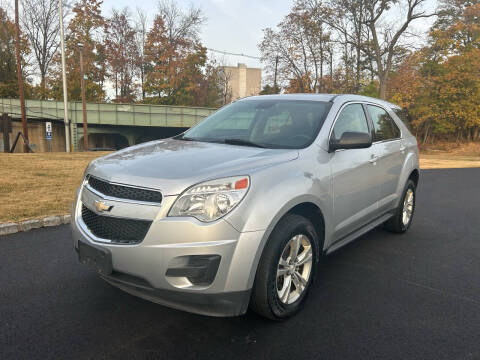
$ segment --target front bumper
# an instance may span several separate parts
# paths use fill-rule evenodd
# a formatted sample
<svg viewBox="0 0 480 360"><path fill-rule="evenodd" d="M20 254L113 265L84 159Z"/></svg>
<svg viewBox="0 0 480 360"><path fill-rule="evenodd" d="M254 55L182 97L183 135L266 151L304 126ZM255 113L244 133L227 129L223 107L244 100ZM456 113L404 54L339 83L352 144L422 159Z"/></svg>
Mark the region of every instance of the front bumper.
<svg viewBox="0 0 480 360"><path fill-rule="evenodd" d="M158 289L147 287L144 284L140 285L134 281L130 283L129 279L124 279L113 276L100 276L105 280L112 285L130 294L153 302L159 304L176 309L203 315L223 317L226 316L236 316L244 314L247 311L251 290L232 292L225 292L216 294L197 292L178 291L174 290Z"/></svg>
<svg viewBox="0 0 480 360"><path fill-rule="evenodd" d="M254 277L258 251L264 235L263 231L242 233L233 228L229 223L221 219L212 223L204 223L192 218L171 218L166 216L176 197L166 196L161 205L143 209L136 205L125 203L110 202L118 212L129 213L129 205L133 211L129 214L152 215L152 223L143 241L134 245L121 245L103 242L91 234L83 222L81 214L82 204L99 198L98 194L92 194L86 187L79 190L79 201L76 201L72 210L72 230L76 250L80 241L107 250L111 255L113 273L100 276L111 284L129 293L166 306L199 314L215 316L235 316L246 312ZM212 282L207 284L196 284L183 277L167 275L168 270L178 266L180 259L198 256L220 256L218 268Z"/></svg>

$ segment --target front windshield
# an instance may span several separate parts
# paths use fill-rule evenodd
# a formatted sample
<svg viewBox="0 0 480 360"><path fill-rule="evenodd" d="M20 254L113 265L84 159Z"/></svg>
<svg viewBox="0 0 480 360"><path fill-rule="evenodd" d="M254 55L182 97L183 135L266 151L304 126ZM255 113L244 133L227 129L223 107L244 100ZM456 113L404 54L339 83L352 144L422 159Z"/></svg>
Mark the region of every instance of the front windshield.
<svg viewBox="0 0 480 360"><path fill-rule="evenodd" d="M282 100L272 100L245 100L236 102L219 110L185 133L177 139L211 142L216 142L239 145L272 148L304 148L313 142L321 127L331 105L327 102L316 101Z"/></svg>

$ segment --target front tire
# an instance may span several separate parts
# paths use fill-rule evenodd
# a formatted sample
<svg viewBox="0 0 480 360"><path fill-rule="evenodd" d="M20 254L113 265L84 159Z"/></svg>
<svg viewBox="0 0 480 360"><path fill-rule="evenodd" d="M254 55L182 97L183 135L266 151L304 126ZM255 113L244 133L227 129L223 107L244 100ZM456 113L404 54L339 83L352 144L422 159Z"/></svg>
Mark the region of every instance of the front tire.
<svg viewBox="0 0 480 360"><path fill-rule="evenodd" d="M399 233L403 233L407 231L413 221L413 217L415 208L416 192L416 187L414 182L410 179L409 179L404 189L401 200L395 213L393 217L385 223L385 228L392 232Z"/></svg>
<svg viewBox="0 0 480 360"><path fill-rule="evenodd" d="M260 315L273 320L279 320L288 318L300 310L307 296L312 283L315 277L319 250L318 236L314 227L308 219L295 214L288 214L280 222L273 231L269 238L259 263L254 283L250 305L251 309Z"/></svg>

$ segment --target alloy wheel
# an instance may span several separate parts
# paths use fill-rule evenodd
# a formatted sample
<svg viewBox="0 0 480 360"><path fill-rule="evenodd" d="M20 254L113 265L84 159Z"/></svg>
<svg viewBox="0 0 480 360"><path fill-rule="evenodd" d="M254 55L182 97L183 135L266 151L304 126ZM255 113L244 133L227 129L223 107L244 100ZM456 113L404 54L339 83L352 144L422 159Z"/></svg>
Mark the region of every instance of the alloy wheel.
<svg viewBox="0 0 480 360"><path fill-rule="evenodd" d="M291 304L297 301L306 289L310 278L313 260L313 249L310 240L306 235L299 234L292 237L287 243L280 257L277 269L276 284L278 297L283 304Z"/></svg>
<svg viewBox="0 0 480 360"><path fill-rule="evenodd" d="M411 219L413 211L414 203L414 194L413 189L409 188L406 193L403 205L402 220L403 225L406 226L408 225Z"/></svg>

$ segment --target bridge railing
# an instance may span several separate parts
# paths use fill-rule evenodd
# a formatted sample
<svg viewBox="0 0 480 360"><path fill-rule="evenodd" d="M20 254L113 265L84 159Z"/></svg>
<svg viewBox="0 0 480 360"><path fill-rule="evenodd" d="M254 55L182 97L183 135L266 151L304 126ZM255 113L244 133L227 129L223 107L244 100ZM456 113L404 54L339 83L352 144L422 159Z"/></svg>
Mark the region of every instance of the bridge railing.
<svg viewBox="0 0 480 360"><path fill-rule="evenodd" d="M87 103L87 118L88 124L136 126L173 127L190 127L196 124L209 115L217 110L213 108L192 107L161 105L140 104L102 103ZM28 118L38 118L54 120L63 120L64 109L63 102L42 100L26 100L26 113ZM19 99L8 99L0 98L0 112L4 113L8 113L15 118L20 118L20 103ZM68 108L70 121L78 124L83 122L82 106L82 102L68 102Z"/></svg>

